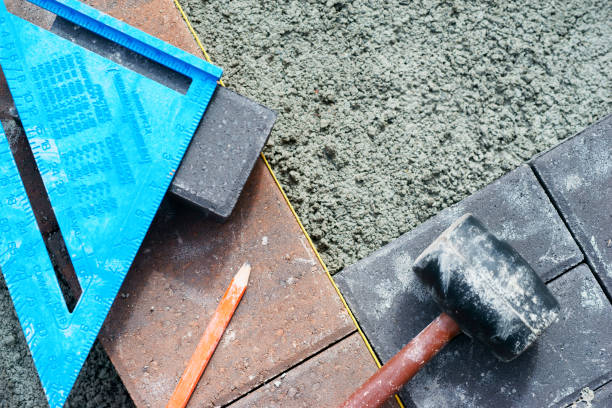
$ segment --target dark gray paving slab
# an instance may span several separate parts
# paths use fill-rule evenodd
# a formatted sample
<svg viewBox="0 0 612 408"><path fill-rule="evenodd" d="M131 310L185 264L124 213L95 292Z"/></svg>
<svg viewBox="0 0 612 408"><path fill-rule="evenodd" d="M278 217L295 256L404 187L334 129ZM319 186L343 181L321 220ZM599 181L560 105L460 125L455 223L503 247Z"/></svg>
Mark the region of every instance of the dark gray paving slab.
<svg viewBox="0 0 612 408"><path fill-rule="evenodd" d="M263 147L268 139L276 118L276 113L242 96L222 87L218 87L197 130L169 189L170 193L194 205L218 219L226 220L232 211ZM58 17L51 27L51 31L169 87L179 92L186 92L191 82L188 78L76 25Z"/></svg>
<svg viewBox="0 0 612 408"><path fill-rule="evenodd" d="M530 168L525 165L510 173L454 206L445 210L412 231L404 235L363 260L345 269L334 277L342 292L378 355L385 362L434 318L439 314L438 309L411 271L412 262L436 237L458 217L467 212L471 212L481 219L493 233L512 244L545 280L550 280L584 260L582 255Z"/></svg>
<svg viewBox="0 0 612 408"><path fill-rule="evenodd" d="M517 359L509 363L498 362L484 346L463 335L456 339L424 368L402 392L403 399L410 399L419 407L452 407L543 407L556 406L567 396L580 390L588 384L594 388L612 379L612 307L587 266L582 264L548 285L561 303L561 319L549 328L538 342Z"/></svg>
<svg viewBox="0 0 612 408"><path fill-rule="evenodd" d="M609 382L599 389L595 390L595 395L593 401L593 407L612 407L612 382Z"/></svg>
<svg viewBox="0 0 612 408"><path fill-rule="evenodd" d="M404 339L411 338L413 333L405 328L416 319L418 327L423 327L437 315L437 309L434 303L422 289L411 270L413 260L445 229L457 218L467 212L471 212L481 219L496 236L511 243L544 279L549 280L581 262L583 258L581 253L528 166L522 166L454 206L445 210L410 232L405 234L371 255L335 275L335 280L381 357L386 360L404 343Z"/></svg>
<svg viewBox="0 0 612 408"><path fill-rule="evenodd" d="M587 259L604 285L609 295L612 293L612 114L599 122L547 152L535 158L531 163L553 199L585 253Z"/></svg>
<svg viewBox="0 0 612 408"><path fill-rule="evenodd" d="M499 362L484 346L462 334L454 340L402 389L400 395L407 406L426 407L537 407L562 406L576 399L576 395L587 385L594 389L610 380L612 375L612 307L586 264L582 264L548 284L561 303L561 318L538 341L535 346L510 363ZM421 328L412 323L411 330L416 335Z"/></svg>

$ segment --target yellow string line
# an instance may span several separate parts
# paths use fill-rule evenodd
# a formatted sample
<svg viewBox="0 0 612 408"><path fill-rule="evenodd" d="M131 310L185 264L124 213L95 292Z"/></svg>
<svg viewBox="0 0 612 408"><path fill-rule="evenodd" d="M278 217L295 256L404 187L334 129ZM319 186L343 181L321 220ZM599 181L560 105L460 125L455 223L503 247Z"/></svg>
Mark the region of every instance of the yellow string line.
<svg viewBox="0 0 612 408"><path fill-rule="evenodd" d="M265 156L262 151L261 157L294 217L323 269L349 315L357 330L376 364L380 368L382 365L361 328L341 292L336 284L325 263L321 257L289 199ZM206 60L210 63L212 62L209 56L180 4L178 0L173 1L180 12L190 31L203 53ZM400 408L405 408L397 394L395 398ZM225 86L221 80L219 80L220 85Z"/></svg>
<svg viewBox="0 0 612 408"><path fill-rule="evenodd" d="M185 22L188 28L195 40L202 52L207 62L212 63L212 61L194 29L182 7L178 0L174 0L175 5L181 14L183 19ZM219 79L219 84L224 87L226 87L222 79Z"/></svg>
<svg viewBox="0 0 612 408"><path fill-rule="evenodd" d="M349 315L372 357L379 369L382 365L353 314L344 297L336 284L325 263L322 259L314 244L302 223L294 208L288 198L264 154L261 152L261 156L283 197L294 216L301 230L307 239L318 260L321 265ZM406 408L396 393L395 398L400 408Z"/></svg>

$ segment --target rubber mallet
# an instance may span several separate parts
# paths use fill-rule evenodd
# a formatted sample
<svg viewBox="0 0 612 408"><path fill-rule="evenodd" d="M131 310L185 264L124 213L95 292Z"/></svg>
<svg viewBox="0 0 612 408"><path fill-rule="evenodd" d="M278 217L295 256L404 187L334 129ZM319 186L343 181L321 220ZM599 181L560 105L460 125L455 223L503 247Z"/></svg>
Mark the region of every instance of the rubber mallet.
<svg viewBox="0 0 612 408"><path fill-rule="evenodd" d="M447 343L461 332L486 344L501 361L510 361L525 351L548 326L556 320L559 312L559 304L544 283L526 261L508 244L499 240L485 228L481 222L468 213L456 221L433 242L415 261L413 270L428 289L436 302L442 310L441 314L381 368L343 403L342 407L367 408L378 407L394 394L408 381Z"/></svg>

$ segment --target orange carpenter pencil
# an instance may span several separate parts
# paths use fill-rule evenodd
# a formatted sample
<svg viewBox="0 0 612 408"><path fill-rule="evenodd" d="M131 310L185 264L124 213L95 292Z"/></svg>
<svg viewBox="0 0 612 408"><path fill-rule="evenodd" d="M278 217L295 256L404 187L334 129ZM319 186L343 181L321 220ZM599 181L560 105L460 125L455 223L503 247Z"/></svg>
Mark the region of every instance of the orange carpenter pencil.
<svg viewBox="0 0 612 408"><path fill-rule="evenodd" d="M167 408L184 408L187 404L210 359L246 290L249 278L251 268L249 264L245 263L236 274L228 287L203 335L167 405Z"/></svg>

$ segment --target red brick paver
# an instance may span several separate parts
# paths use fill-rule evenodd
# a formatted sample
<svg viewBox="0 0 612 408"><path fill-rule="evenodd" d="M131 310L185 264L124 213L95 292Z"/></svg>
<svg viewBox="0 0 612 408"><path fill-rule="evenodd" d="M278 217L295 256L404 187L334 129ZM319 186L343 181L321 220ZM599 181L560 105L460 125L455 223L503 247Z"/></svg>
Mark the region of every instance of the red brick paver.
<svg viewBox="0 0 612 408"><path fill-rule="evenodd" d="M286 407L299 408L331 408L336 407L340 404L360 385L375 372L376 366L359 335L355 333L321 353L230 405L229 408L282 408ZM399 407L394 398L385 403L384 408Z"/></svg>

